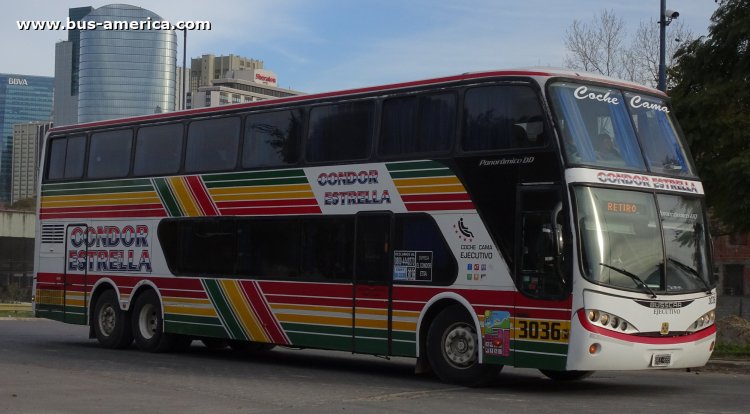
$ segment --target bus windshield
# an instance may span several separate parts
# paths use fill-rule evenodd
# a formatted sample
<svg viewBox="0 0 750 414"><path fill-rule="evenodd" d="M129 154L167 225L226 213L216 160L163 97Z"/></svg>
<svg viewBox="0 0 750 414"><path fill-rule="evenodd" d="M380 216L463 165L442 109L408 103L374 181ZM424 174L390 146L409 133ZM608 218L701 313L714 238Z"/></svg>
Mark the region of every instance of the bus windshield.
<svg viewBox="0 0 750 414"><path fill-rule="evenodd" d="M677 195L657 194L580 186L575 189L578 225L580 233L582 265L585 277L596 283L613 287L654 293L680 294L702 290L710 291L707 239L703 210L699 199Z"/></svg>
<svg viewBox="0 0 750 414"><path fill-rule="evenodd" d="M564 82L557 82L550 85L550 95L562 136L568 163L681 176L695 176L681 143L670 108L664 100L658 97L623 91L613 88Z"/></svg>

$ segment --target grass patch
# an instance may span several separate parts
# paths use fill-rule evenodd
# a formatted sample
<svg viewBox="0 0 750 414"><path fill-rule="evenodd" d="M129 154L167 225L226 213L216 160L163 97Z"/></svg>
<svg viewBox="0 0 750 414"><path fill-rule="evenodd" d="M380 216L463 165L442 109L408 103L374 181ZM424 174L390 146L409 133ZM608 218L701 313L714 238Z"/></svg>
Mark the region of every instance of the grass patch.
<svg viewBox="0 0 750 414"><path fill-rule="evenodd" d="M735 344L717 343L714 351L712 356L718 358L750 359L750 344Z"/></svg>
<svg viewBox="0 0 750 414"><path fill-rule="evenodd" d="M33 312L29 311L0 311L0 318L9 317L26 318L30 318L34 317Z"/></svg>

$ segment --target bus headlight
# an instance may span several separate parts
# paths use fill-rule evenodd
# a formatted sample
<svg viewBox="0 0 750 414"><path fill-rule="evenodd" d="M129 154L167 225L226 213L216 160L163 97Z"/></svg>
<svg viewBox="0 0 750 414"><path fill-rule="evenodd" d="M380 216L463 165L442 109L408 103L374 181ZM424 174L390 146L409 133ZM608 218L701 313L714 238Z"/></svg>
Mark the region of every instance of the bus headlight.
<svg viewBox="0 0 750 414"><path fill-rule="evenodd" d="M638 329L634 327L631 323L620 317L611 313L593 309L587 309L586 314L588 319L593 325L615 331L628 334L637 333Z"/></svg>
<svg viewBox="0 0 750 414"><path fill-rule="evenodd" d="M691 324L687 331L690 332L694 332L708 327L714 324L715 320L715 310L711 310L697 319L693 324Z"/></svg>

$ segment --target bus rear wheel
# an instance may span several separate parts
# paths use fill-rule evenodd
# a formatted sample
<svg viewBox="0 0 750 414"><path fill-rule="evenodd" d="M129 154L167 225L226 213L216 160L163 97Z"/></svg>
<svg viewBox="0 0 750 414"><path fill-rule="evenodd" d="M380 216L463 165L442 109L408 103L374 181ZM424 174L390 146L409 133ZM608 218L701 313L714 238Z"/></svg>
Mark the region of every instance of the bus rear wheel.
<svg viewBox="0 0 750 414"><path fill-rule="evenodd" d="M175 336L165 333L163 327L163 319L160 301L155 291L151 290L147 290L138 296L134 304L131 321L133 334L136 344L140 350L151 352L165 352L172 349Z"/></svg>
<svg viewBox="0 0 750 414"><path fill-rule="evenodd" d="M480 386L486 384L495 378L503 367L499 365L490 365L480 364L478 357L480 350L479 338L473 322L464 308L459 305L453 305L442 311L433 321L428 331L426 348L429 361L433 370L442 381L467 386Z"/></svg>
<svg viewBox="0 0 750 414"><path fill-rule="evenodd" d="M130 324L128 320L128 314L120 309L119 303L116 292L112 290L106 290L98 298L95 305L92 323L95 336L100 344L105 348L116 349L120 349L128 347L133 342L133 338Z"/></svg>
<svg viewBox="0 0 750 414"><path fill-rule="evenodd" d="M539 370L542 374L551 379L557 381L572 381L581 380L586 378L592 375L595 371L569 371L547 370Z"/></svg>

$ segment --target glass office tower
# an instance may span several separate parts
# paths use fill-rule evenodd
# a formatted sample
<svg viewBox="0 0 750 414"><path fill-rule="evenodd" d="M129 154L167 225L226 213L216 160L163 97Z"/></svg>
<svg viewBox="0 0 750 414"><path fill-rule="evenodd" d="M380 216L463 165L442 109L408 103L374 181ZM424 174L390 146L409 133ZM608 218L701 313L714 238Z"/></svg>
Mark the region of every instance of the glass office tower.
<svg viewBox="0 0 750 414"><path fill-rule="evenodd" d="M175 102L176 54L176 36L173 30L109 30L98 29L80 31L78 122L83 123L116 118L173 111ZM98 22L147 21L162 21L161 17L148 10L130 5L115 4L101 7L90 12L81 20Z"/></svg>
<svg viewBox="0 0 750 414"><path fill-rule="evenodd" d="M0 134L0 194L0 202L10 202L11 183L13 136L13 125L35 121L48 121L52 119L53 86L54 79L52 77L32 76L16 74L0 74Z"/></svg>

